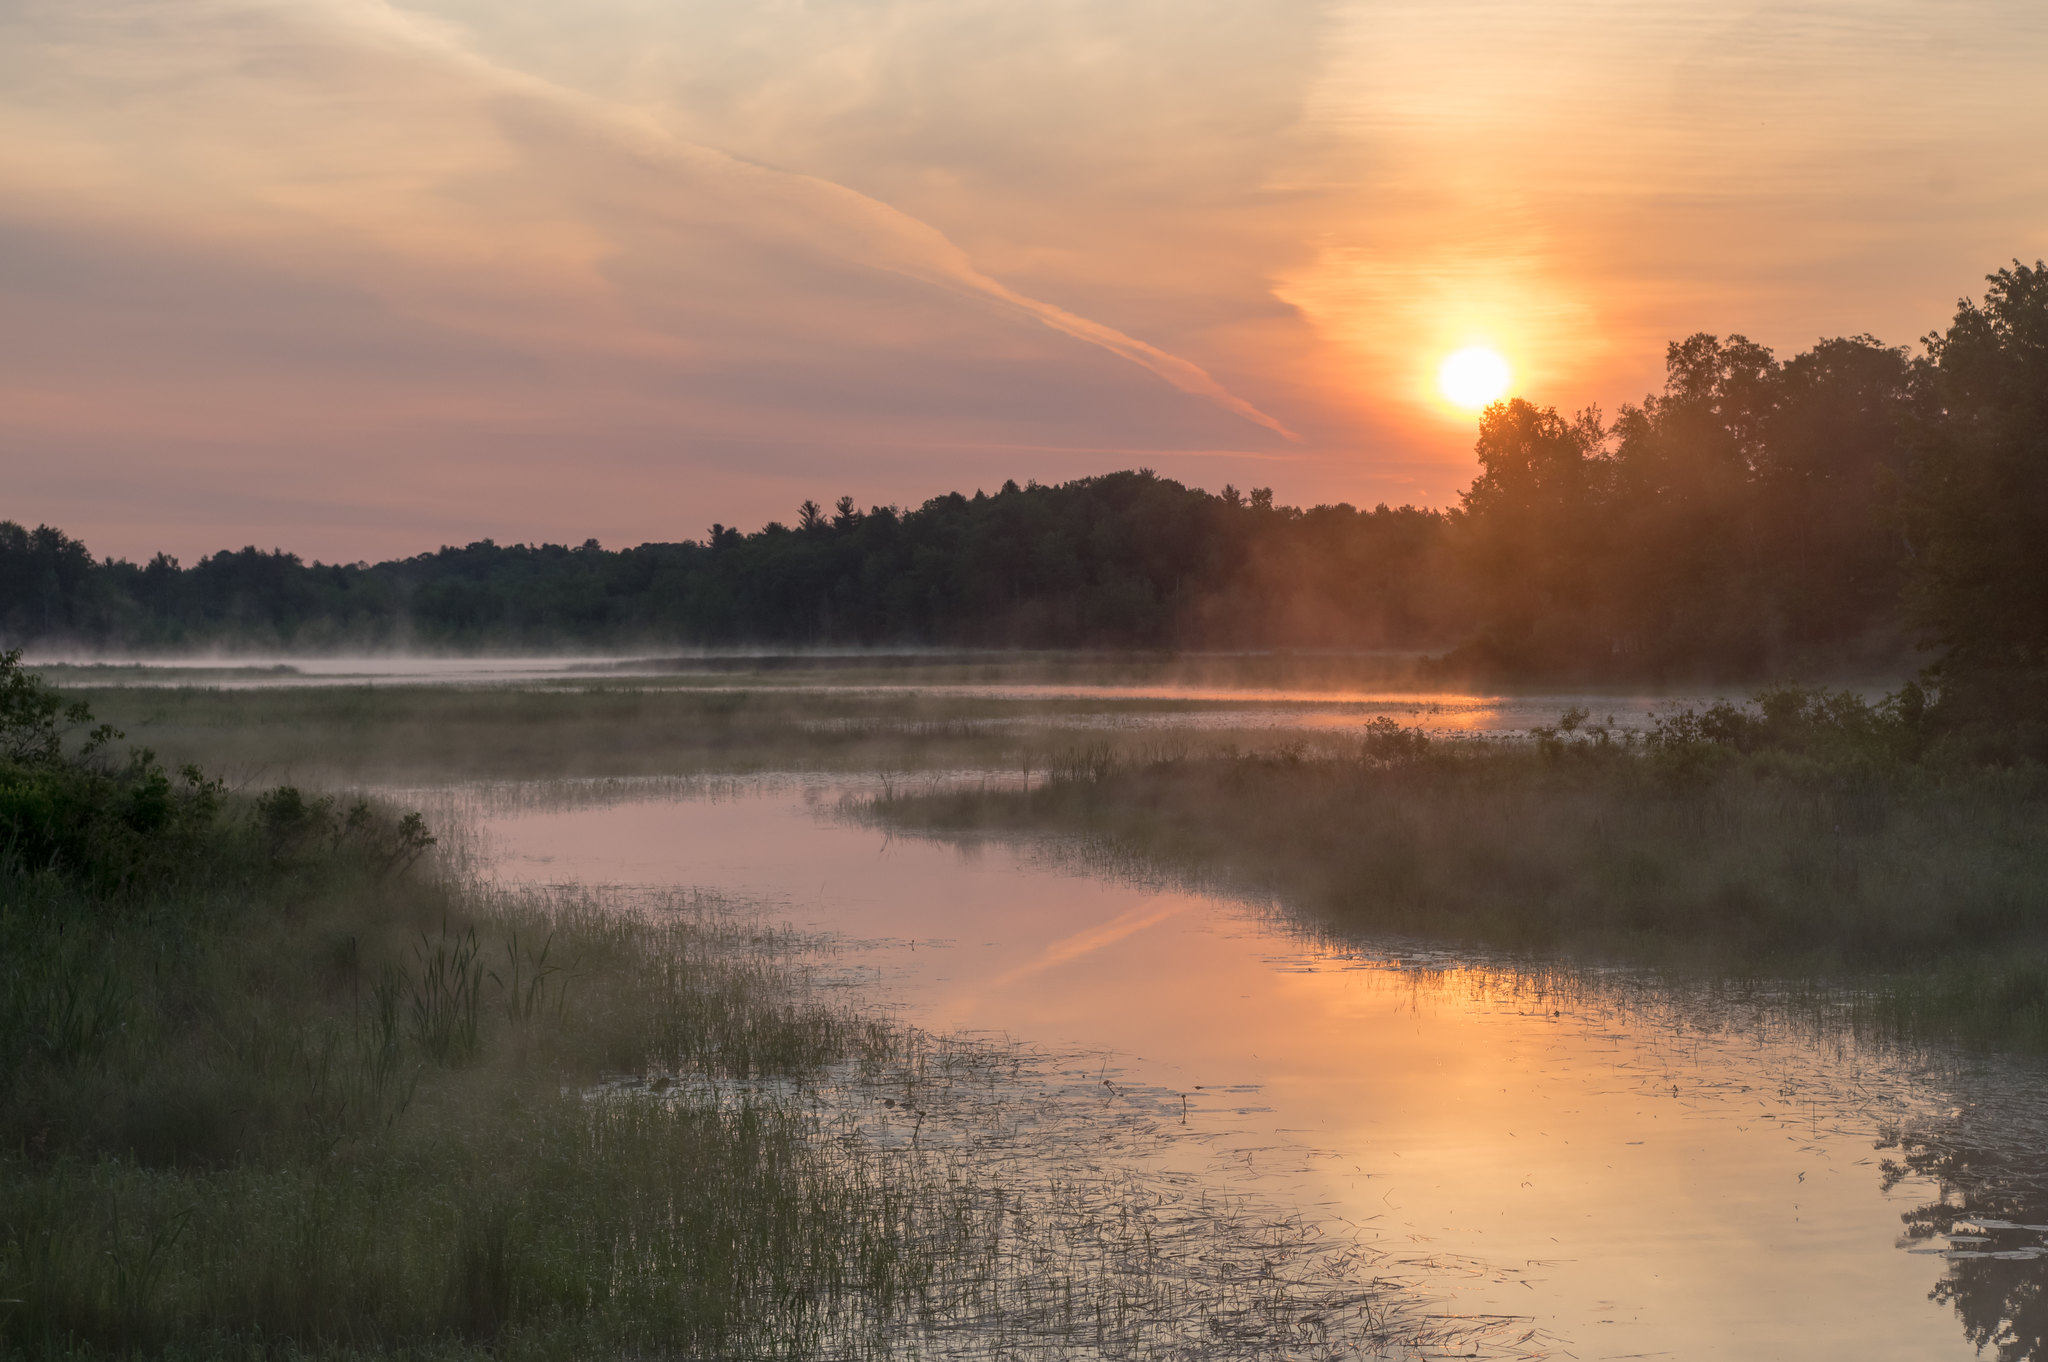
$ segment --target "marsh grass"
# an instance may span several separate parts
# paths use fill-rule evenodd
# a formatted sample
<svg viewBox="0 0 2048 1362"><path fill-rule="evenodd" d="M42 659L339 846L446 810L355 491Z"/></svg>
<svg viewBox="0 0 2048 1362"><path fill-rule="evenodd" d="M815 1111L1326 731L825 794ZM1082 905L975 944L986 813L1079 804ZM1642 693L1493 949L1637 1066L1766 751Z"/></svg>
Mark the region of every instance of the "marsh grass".
<svg viewBox="0 0 2048 1362"><path fill-rule="evenodd" d="M1162 728L1189 751L1225 751L1272 740L1272 726L1294 715L1329 714L1335 702L1262 694L1248 701L1155 694L1070 696L789 686L744 690L742 676L709 688L652 678L466 685L375 684L228 689L199 686L67 688L172 763L199 762L239 786L291 781L330 788L360 784L419 785L504 780L677 778L758 773L1042 769L1049 756L1093 743L1131 754L1160 741ZM1359 694L1343 706L1360 721L1385 708L1405 715L1485 709L1482 698Z"/></svg>
<svg viewBox="0 0 2048 1362"><path fill-rule="evenodd" d="M1177 1092L1125 1084L1106 1056L1052 1055L1011 1044L896 1030L897 1047L831 1069L803 1093L817 1106L822 1134L864 1180L890 1169L911 1174L927 1192L905 1208L914 1239L927 1248L945 1245L917 1297L886 1329L886 1356L983 1358L1044 1357L1337 1358L1414 1355L1418 1349L1457 1348L1527 1329L1526 1321L1431 1317L1420 1293L1383 1251L1233 1183L1258 1177L1235 1156L1225 1177L1190 1167L1184 1146L1213 1145L1225 1132L1188 1121ZM764 1084L661 1074L622 1077L617 1086L671 1101L758 1101Z"/></svg>
<svg viewBox="0 0 2048 1362"><path fill-rule="evenodd" d="M1151 1172L1146 1162L1174 1132L1160 1103L1060 1094L1026 1052L923 1035L815 995L782 936L662 895L498 894L433 880L302 884L287 917L212 916L218 932L138 922L45 971L42 1004L82 976L89 994L129 1000L95 1045L46 1051L10 1069L0 1165L0 1341L16 1356L376 1355L854 1357L1350 1356L1473 1334L1469 1321L1423 1321L1362 1248L1243 1197ZM10 1042L34 1029L33 985L16 984L7 1019Z"/></svg>
<svg viewBox="0 0 2048 1362"><path fill-rule="evenodd" d="M1464 1322L1427 1323L1361 1272L1367 1258L1298 1220L1149 1176L1141 1165L1159 1130L1139 1113L1031 1101L1020 1054L935 1041L820 990L793 937L701 897L495 890L471 874L473 839L430 836L420 816L286 786L244 798L193 772L175 787L148 752L108 763L100 730L74 751L62 723L87 718L23 677L8 656L10 754L1 773L0 984L0 1356L895 1357L1349 1356L1472 1333ZM908 1140L869 1115L910 1117Z"/></svg>
<svg viewBox="0 0 2048 1362"><path fill-rule="evenodd" d="M1695 741L1658 746L1550 732L1531 741L1427 742L1389 725L1342 754L1294 747L1230 755L1075 748L1028 787L934 787L890 792L866 804L867 817L948 835L1007 830L1057 831L1092 842L1103 856L1157 867L1227 891L1277 898L1308 921L1342 933L1398 935L1519 952L1631 961L1682 973L1780 977L1848 988L1869 1020L1905 1034L1958 1036L1987 1043L2048 1047L2048 778L2039 768L1900 760Z"/></svg>
<svg viewBox="0 0 2048 1362"><path fill-rule="evenodd" d="M332 865L251 894L233 885L126 906L120 913L47 876L15 878L4 902L9 959L6 1041L0 1332L21 1353L207 1351L217 1346L363 1349L518 1339L741 1352L797 1348L826 1318L816 1290L900 1275L889 1210L846 1183L814 1145L801 1110L640 1107L584 1101L577 1077L654 1061L714 1074L805 1073L866 1043L868 1024L785 998L772 963L678 921L615 920L588 903L493 900L430 878L401 882Z"/></svg>
<svg viewBox="0 0 2048 1362"><path fill-rule="evenodd" d="M673 777L699 774L1013 765L1040 726L1058 727L1065 708L1059 704L886 693L712 690L617 683L594 683L569 689L540 686L347 686L245 690L121 689L78 691L97 710L174 761L202 761L236 780L413 783L506 779Z"/></svg>

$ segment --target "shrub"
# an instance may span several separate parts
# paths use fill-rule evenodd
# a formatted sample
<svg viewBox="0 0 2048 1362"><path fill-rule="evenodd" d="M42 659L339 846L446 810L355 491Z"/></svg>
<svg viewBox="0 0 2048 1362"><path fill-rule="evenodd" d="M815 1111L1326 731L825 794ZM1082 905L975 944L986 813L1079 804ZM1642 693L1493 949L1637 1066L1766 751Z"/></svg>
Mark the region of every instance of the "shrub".
<svg viewBox="0 0 2048 1362"><path fill-rule="evenodd" d="M110 758L107 748L124 736L107 724L95 725L84 702L66 703L58 690L22 667L19 649L0 654L0 868L17 873L50 874L112 900L132 900L138 888L285 869L319 856L349 855L380 875L410 865L435 841L416 812L392 820L361 800L342 810L331 796L308 800L296 787L282 786L244 804L229 799L223 783L190 764L169 772L150 749L130 748L124 761Z"/></svg>

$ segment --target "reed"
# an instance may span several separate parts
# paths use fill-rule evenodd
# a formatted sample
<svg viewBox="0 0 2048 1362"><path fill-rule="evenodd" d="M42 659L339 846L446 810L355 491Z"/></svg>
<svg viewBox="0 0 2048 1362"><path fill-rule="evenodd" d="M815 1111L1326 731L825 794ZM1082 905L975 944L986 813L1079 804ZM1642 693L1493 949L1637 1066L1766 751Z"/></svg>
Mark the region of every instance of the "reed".
<svg viewBox="0 0 2048 1362"><path fill-rule="evenodd" d="M138 926L90 968L122 973L122 991L156 988L97 1056L47 1056L11 1072L0 1149L0 1351L10 1356L836 1357L1189 1357L1338 1356L1469 1337L1473 1325L1424 1317L1366 1249L1259 1204L1156 1171L1163 1142L1191 1136L1158 1101L1062 1080L1039 1055L925 1036L808 995L785 941L670 897L453 894L430 882L383 890L374 908L331 887L301 900L289 925L221 917L223 932L184 939L175 979L147 957L170 944ZM553 1003L528 1008L505 970L474 971L490 952L548 939ZM455 996L480 988L474 1049L416 1023L421 999Z"/></svg>

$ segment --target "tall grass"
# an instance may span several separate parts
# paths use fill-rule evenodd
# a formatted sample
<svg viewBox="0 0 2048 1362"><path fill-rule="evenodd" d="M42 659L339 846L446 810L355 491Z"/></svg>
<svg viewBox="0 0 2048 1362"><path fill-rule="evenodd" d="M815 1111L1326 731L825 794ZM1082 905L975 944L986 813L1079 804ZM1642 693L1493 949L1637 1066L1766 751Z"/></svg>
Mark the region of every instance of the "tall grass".
<svg viewBox="0 0 2048 1362"><path fill-rule="evenodd" d="M1418 1321L1364 1253L1299 1221L1146 1173L1142 1154L1170 1121L1120 1109L1050 1112L1012 1054L944 1044L806 995L774 937L681 910L580 896L492 897L425 882L380 888L376 911L337 883L298 900L292 920L188 937L163 969L164 941L124 933L93 966L138 999L97 1057L42 1058L11 1073L0 1149L0 1351L19 1356L418 1355L758 1357L1268 1356L1276 1346L1313 1358L1464 1335L1458 1320ZM475 969L533 940L548 940L549 993L513 988L510 968Z"/></svg>
<svg viewBox="0 0 2048 1362"><path fill-rule="evenodd" d="M0 1335L25 1352L153 1352L215 1340L375 1349L438 1339L488 1343L509 1331L537 1341L567 1328L579 1342L743 1352L794 1347L824 1325L833 1283L914 1275L884 1205L844 1181L811 1142L804 1113L768 1105L736 1111L592 1100L585 1091L602 1073L657 1064L711 1074L803 1073L864 1044L864 1024L782 997L769 969L676 922L616 922L586 907L481 900L431 878L399 880L332 856L262 884L218 882L114 905L49 873L10 875L0 899L0 935L11 967L0 1021L6 1101L0 1109Z"/></svg>

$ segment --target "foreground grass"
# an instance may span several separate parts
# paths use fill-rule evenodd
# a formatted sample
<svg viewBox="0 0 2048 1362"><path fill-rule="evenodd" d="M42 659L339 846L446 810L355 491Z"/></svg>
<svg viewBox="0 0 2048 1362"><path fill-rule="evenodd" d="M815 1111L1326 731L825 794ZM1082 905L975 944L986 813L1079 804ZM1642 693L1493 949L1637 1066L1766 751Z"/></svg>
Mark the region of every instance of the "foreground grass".
<svg viewBox="0 0 2048 1362"><path fill-rule="evenodd" d="M1189 1207L1111 1166L1102 1133L1054 1128L1018 1145L1013 1056L949 1050L806 993L775 938L671 905L488 895L430 874L398 881L327 857L249 895L226 883L113 905L43 875L0 883L0 946L12 966L0 1026L8 1057L0 1115L0 1355L42 1358L276 1356L811 1358L1125 1355L1227 1357L1335 1355L1393 1337L1383 1304L1300 1225L1264 1221L1220 1200ZM991 1169L926 1145L966 1098L989 1113ZM820 1108L833 1089L898 1122L895 1143L873 1143Z"/></svg>
<svg viewBox="0 0 2048 1362"><path fill-rule="evenodd" d="M1407 934L1519 951L1567 951L1683 969L1842 980L1865 994L1864 1012L1900 1033L1960 1036L1989 1043L2048 1047L2048 776L2039 767L1896 759L1877 751L1803 751L1692 740L1645 744L1551 734L1532 742L1429 742L1387 727L1345 756L1278 753L1131 758L1103 751L1076 753L1031 787L893 793L869 806L874 817L943 833L1024 829L1080 834L1110 851L1236 890L1275 895L1317 925L1339 931Z"/></svg>
<svg viewBox="0 0 2048 1362"><path fill-rule="evenodd" d="M685 922L599 912L587 904L486 899L429 876L397 881L345 856L325 855L258 884L226 878L115 904L48 875L11 874L0 888L0 946L10 963L3 1015L5 1102L0 1104L0 1339L28 1355L206 1352L227 1348L365 1351L427 1345L585 1356L591 1348L731 1356L806 1354L894 1297L915 1295L932 1253L907 1251L914 1186L862 1182L821 1152L800 1105L609 1099L596 1087L607 1074L663 1071L743 1078L800 1074L884 1048L888 1037L852 1016L794 1002L767 956Z"/></svg>

